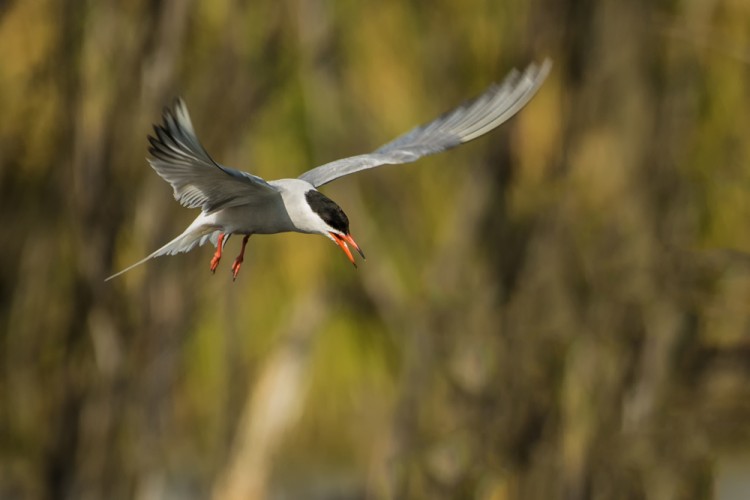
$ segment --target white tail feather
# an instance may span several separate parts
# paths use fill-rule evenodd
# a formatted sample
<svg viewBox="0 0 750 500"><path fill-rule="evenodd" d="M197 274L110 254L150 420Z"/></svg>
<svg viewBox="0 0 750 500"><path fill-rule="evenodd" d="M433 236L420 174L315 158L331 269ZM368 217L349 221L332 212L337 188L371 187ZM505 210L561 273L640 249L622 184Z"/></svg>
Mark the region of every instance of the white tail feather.
<svg viewBox="0 0 750 500"><path fill-rule="evenodd" d="M151 254L141 260L118 272L108 277L103 281L108 281L113 279L154 258L165 255L174 255L180 253L185 253L190 251L197 246L201 246L209 241L216 246L219 232L214 226L204 226L197 228L191 228Z"/></svg>

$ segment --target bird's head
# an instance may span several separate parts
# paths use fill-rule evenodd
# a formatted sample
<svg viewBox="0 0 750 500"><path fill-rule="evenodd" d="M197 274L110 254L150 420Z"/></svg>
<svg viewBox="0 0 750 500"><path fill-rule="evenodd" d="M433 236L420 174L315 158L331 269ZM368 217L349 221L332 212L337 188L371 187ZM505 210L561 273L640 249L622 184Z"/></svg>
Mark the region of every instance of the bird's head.
<svg viewBox="0 0 750 500"><path fill-rule="evenodd" d="M322 227L318 232L327 237L339 246L346 255L352 264L356 267L356 263L352 254L349 248L349 244L365 259L364 254L349 232L349 222L348 218L341 208L335 203L317 190L308 190L305 195L306 200L311 209L323 222Z"/></svg>

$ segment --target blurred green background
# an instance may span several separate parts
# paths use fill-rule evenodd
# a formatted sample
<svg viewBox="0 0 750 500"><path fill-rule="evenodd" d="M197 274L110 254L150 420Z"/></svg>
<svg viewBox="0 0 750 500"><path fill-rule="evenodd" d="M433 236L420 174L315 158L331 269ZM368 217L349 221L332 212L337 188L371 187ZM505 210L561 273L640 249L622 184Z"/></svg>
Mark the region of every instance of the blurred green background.
<svg viewBox="0 0 750 500"><path fill-rule="evenodd" d="M313 0L253 1L161 1L5 0L0 7L0 499L361 499L750 499L750 336L750 230L750 3L745 0L459 0L354 2ZM209 273L210 247L149 263L110 283L102 280L176 236L197 214L176 204L169 186L146 165L147 136L165 104L179 94L187 100L198 135L217 161L269 178L293 177L323 162L368 151L478 93L509 71L549 56L553 73L529 106L500 130L456 150L403 167L386 167L340 180L323 190L347 211L353 233L370 258L356 271L325 238L289 234L251 238L243 271L234 284L226 261L214 277ZM240 240L227 245L232 258Z"/></svg>

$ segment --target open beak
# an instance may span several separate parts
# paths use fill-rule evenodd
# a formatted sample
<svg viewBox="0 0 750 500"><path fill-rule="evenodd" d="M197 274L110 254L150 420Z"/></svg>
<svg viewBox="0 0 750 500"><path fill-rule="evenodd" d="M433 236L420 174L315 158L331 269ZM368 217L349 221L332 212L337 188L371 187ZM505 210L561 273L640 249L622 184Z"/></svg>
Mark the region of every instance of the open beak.
<svg viewBox="0 0 750 500"><path fill-rule="evenodd" d="M329 233L335 242L344 252L348 258L355 268L357 267L356 263L348 245L352 245L359 254L365 259L365 255L364 254L358 245L350 234L344 235L343 236L333 232L329 232Z"/></svg>

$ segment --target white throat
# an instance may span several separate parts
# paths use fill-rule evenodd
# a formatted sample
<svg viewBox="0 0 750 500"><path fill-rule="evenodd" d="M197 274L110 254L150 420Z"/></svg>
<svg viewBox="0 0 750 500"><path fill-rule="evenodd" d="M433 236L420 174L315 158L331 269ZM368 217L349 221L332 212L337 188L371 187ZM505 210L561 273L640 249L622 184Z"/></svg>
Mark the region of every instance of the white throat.
<svg viewBox="0 0 750 500"><path fill-rule="evenodd" d="M287 213L294 226L294 230L301 233L320 234L330 237L328 233L335 230L326 223L310 206L306 198L306 193L311 190L315 190L311 183L298 179L279 179L268 183L279 189Z"/></svg>

